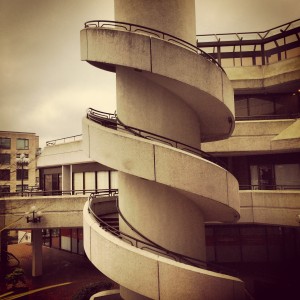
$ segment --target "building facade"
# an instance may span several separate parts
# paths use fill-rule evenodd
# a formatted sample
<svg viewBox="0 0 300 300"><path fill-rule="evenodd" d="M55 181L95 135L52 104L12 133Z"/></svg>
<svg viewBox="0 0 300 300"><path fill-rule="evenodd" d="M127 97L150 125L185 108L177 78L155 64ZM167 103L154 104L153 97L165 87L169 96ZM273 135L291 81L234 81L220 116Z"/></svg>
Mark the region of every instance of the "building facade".
<svg viewBox="0 0 300 300"><path fill-rule="evenodd" d="M39 154L39 137L34 133L20 132L0 131L0 193L18 192L22 192L22 185L24 191L35 187L36 189L39 185L37 171L37 157Z"/></svg>
<svg viewBox="0 0 300 300"><path fill-rule="evenodd" d="M300 65L299 20L260 33L238 34L233 37L197 36L197 45L217 61L198 60L189 53L194 33L172 25L172 15L168 24L159 28L144 16L136 16L139 6L131 14L129 5L116 1L116 16L126 23L111 22L111 28L103 28L100 20L91 22L81 33L82 43L82 59L99 68L117 73L118 117L91 110L83 121L83 138L77 141L51 142L45 149L38 163L42 188L50 193L65 192L88 194L95 191L120 189L118 209L111 207L110 201L115 202L115 194L106 194L106 200L93 199L92 206L84 208L84 238L85 252L98 269L120 284L122 297L128 299L158 298L163 299L204 299L209 295L218 299L246 299L240 288L242 284L236 277L227 277L217 272L206 273L210 263L255 265L261 263L273 266L281 264L287 268L283 274L292 282L300 257L300 125L299 121L300 105ZM208 70L222 83L211 86L203 72L196 72L202 64L215 65ZM103 220L109 217L119 219L118 238L114 236ZM182 20L188 16L190 26L193 5L180 2ZM187 73L174 67L181 58L188 67L190 54L194 66ZM187 258L205 262L205 267L190 267ZM225 88L227 76L235 94ZM214 201L221 202L228 199L223 211ZM213 155L224 168L211 161L209 154ZM171 147L175 143L185 146L174 151ZM198 111L194 99L199 100L203 109ZM220 91L221 104L213 90ZM225 286L220 295L216 285ZM160 34L169 32L169 40ZM170 115L174 117L164 122L163 118ZM149 6L149 15L156 15ZM174 255L175 263L166 253ZM257 265L257 272L261 272L261 265ZM146 65L150 54L150 66ZM188 102L188 108L180 102ZM102 208L105 216L100 218Z"/></svg>

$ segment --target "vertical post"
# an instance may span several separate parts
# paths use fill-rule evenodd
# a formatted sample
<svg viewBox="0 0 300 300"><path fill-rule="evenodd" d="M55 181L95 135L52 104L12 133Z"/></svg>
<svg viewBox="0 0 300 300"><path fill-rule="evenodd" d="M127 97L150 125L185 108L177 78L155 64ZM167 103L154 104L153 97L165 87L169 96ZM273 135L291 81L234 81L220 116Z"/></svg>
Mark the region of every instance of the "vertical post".
<svg viewBox="0 0 300 300"><path fill-rule="evenodd" d="M32 253L32 276L34 277L41 276L42 274L42 229L32 229L31 233Z"/></svg>
<svg viewBox="0 0 300 300"><path fill-rule="evenodd" d="M7 274L8 270L8 266L7 247L8 247L7 242L8 230L2 230L0 233L0 247L1 245L0 252L0 290L4 289L5 287L5 281L4 279Z"/></svg>
<svg viewBox="0 0 300 300"><path fill-rule="evenodd" d="M24 164L22 160L21 165L21 195L23 198L24 186Z"/></svg>

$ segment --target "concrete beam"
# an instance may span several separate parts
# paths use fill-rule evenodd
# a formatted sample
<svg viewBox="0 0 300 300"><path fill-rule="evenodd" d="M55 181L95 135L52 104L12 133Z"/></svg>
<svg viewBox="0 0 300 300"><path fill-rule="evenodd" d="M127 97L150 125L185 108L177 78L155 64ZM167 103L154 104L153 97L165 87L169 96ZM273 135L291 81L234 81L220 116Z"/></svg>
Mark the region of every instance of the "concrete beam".
<svg viewBox="0 0 300 300"><path fill-rule="evenodd" d="M71 196L44 196L24 197L2 198L0 200L0 206L2 209L0 215L0 223L2 227L0 229L7 227L10 229L26 229L72 227L82 227L82 211L84 204L88 199L88 195L77 195ZM41 223L27 223L26 219L27 213L33 205L39 210L42 211Z"/></svg>

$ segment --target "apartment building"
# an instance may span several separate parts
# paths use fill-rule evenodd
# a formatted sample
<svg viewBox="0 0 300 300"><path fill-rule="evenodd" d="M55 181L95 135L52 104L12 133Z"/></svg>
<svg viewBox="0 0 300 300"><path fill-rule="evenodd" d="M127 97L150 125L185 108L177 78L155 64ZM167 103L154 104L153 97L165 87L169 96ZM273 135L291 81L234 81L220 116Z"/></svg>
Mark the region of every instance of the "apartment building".
<svg viewBox="0 0 300 300"><path fill-rule="evenodd" d="M29 189L30 188L37 188L39 184L36 165L37 165L37 157L39 153L39 137L34 133L4 131L0 131L0 193L21 192Z"/></svg>

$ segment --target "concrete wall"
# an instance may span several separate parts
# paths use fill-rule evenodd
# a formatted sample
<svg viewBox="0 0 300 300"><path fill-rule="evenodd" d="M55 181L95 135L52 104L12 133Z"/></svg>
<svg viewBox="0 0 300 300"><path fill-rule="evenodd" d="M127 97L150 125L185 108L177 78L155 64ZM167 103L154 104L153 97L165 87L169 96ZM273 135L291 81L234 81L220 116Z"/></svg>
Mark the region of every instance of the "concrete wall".
<svg viewBox="0 0 300 300"><path fill-rule="evenodd" d="M238 67L226 68L226 72L228 76L232 83L234 90L237 92L245 90L261 90L265 88L270 88L280 84L286 84L295 81L299 81L300 75L300 56L288 59L271 64L260 66Z"/></svg>
<svg viewBox="0 0 300 300"><path fill-rule="evenodd" d="M82 150L82 141L77 141L73 142L49 146L46 146L43 150L37 162L37 167L59 166L64 165L71 164L75 164L89 162L93 162L86 155Z"/></svg>
<svg viewBox="0 0 300 300"><path fill-rule="evenodd" d="M300 191L284 191L277 190L273 191L240 191L241 207L241 217L238 223L245 223L264 224L288 226L299 226L300 204Z"/></svg>

